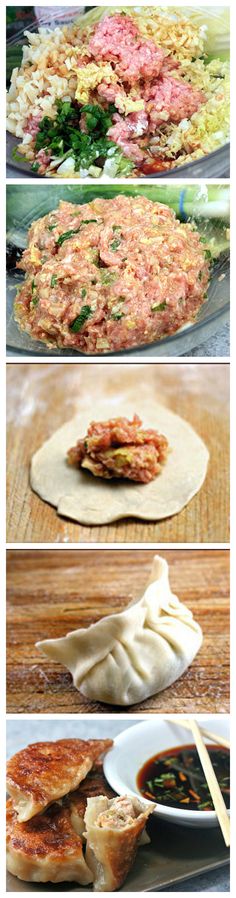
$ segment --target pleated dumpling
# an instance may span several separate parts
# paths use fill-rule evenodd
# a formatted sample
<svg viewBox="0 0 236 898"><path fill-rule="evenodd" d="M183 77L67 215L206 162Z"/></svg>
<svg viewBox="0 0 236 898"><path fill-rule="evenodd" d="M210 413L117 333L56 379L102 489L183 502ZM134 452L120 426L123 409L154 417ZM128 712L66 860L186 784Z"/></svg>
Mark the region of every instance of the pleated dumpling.
<svg viewBox="0 0 236 898"><path fill-rule="evenodd" d="M201 645L202 639L201 627L194 620L191 612L171 591L169 583L167 562L159 556L155 556L148 586L142 598L128 607L125 611L105 617L88 628L76 630L59 639L41 641L36 644L48 657L64 664L71 672L75 687L91 700L118 705L131 705L144 700L167 687L180 677L192 661Z"/></svg>

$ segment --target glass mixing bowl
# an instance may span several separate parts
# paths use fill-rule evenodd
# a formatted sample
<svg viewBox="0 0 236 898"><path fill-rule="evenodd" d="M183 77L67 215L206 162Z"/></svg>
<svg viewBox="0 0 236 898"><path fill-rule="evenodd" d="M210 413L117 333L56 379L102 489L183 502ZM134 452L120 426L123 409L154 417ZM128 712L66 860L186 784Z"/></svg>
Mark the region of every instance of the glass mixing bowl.
<svg viewBox="0 0 236 898"><path fill-rule="evenodd" d="M196 179L201 178L230 178L230 145L227 143L215 151L192 162L168 171L152 174L152 179L174 179L183 177ZM212 30L209 47L210 57L217 56L223 60L229 58L228 12L228 7L210 7L212 24L210 23ZM68 24L78 19L79 13L83 14L85 7L76 7L73 15L70 8L55 7L55 12L50 6L50 16L45 7L45 13L38 19L34 18L30 24L27 19L27 30L33 32L39 27L46 26L52 29L61 24ZM11 134L7 133L6 145L7 177L16 176L18 171L22 178L24 175L38 181L42 180L36 173L31 171L29 164L22 159L14 159L13 152L17 147L20 141ZM18 28L16 23L13 31L11 27L10 35L7 40L7 53L9 50L9 65L11 58L11 49L17 44L25 44L24 29L20 20ZM209 7L197 7L193 5L189 7L177 8L186 15L198 17L199 25L208 17ZM225 20L224 28L222 24L223 35L220 34L221 21L218 17L223 9ZM139 175L145 183L149 175ZM170 6L170 11L174 12L175 8ZM126 181L133 182L128 177ZM94 180L87 178L88 181Z"/></svg>

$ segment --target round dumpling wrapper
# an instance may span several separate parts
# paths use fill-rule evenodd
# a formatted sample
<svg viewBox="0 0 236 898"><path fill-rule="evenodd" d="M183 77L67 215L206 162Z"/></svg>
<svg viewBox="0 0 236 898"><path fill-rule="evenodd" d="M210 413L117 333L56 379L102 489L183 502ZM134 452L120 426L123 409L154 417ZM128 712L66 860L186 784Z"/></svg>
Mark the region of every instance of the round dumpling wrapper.
<svg viewBox="0 0 236 898"><path fill-rule="evenodd" d="M199 490L206 476L209 453L203 441L186 421L162 405L152 401L143 405L139 401L137 410L142 420L144 428L153 428L167 437L170 451L160 473L154 480L146 484L125 480L107 480L95 477L90 472L67 465L67 452L79 439L84 437L92 418L99 422L118 415L133 418L134 403L121 403L118 410L111 399L96 404L95 414L90 410L81 412L54 433L32 457L30 480L32 488L41 498L57 508L57 513L86 525L100 525L131 516L142 519L156 521L178 513Z"/></svg>

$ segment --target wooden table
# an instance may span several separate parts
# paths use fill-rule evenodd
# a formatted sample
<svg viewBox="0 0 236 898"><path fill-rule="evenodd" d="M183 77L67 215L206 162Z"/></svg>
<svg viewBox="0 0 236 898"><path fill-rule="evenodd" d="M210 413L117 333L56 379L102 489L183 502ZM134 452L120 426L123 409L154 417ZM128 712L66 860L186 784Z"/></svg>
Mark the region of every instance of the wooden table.
<svg viewBox="0 0 236 898"><path fill-rule="evenodd" d="M7 542L12 543L133 543L153 544L160 543L228 542L229 490L228 463L229 445L228 420L229 366L224 364L161 363L153 364L56 363L24 364L12 363L7 365L7 393L8 439L7 449L8 469ZM29 467L32 454L58 427L71 418L79 407L91 405L91 418L95 417L96 401L101 395L117 397L117 414L119 414L119 399L132 397L134 411L138 412L139 396L147 401L151 395L188 420L205 441L210 451L210 460L207 477L201 490L181 513L161 522L147 522L130 519L103 526L86 527L59 517L55 510L33 493L29 484Z"/></svg>
<svg viewBox="0 0 236 898"><path fill-rule="evenodd" d="M73 687L71 675L62 665L50 661L35 649L35 641L45 638L59 637L78 627L86 627L106 614L123 610L132 599L140 597L148 578L154 553L152 550L94 550L89 548L81 550L58 549L50 550L7 550L7 585L8 589L7 618L7 712L12 713L46 713L123 712L200 713L229 712L229 550L204 550L182 549L161 551L161 555L166 558L170 566L170 580L173 591L187 604L202 627L204 638L202 648L187 671L178 681L158 695L130 708L118 708L88 701Z"/></svg>

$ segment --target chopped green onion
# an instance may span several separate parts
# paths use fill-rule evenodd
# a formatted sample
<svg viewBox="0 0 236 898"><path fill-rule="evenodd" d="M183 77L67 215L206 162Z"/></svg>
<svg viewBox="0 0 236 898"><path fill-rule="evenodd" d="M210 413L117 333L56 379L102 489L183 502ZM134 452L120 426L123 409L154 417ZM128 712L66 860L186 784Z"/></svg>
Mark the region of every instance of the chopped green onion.
<svg viewBox="0 0 236 898"><path fill-rule="evenodd" d="M91 307L87 305L86 305L81 308L81 310L79 314L74 320L70 326L70 330L71 330L75 333L79 332L83 326L85 322L90 316L92 313Z"/></svg>
<svg viewBox="0 0 236 898"><path fill-rule="evenodd" d="M117 278L117 273L115 272L104 270L101 269L101 283L104 285L109 285L113 283Z"/></svg>
<svg viewBox="0 0 236 898"><path fill-rule="evenodd" d="M84 288L82 288L81 293L82 298L85 298L87 294L87 290Z"/></svg>
<svg viewBox="0 0 236 898"><path fill-rule="evenodd" d="M51 287L55 287L57 283L57 277L56 275L52 275L51 280Z"/></svg>
<svg viewBox="0 0 236 898"><path fill-rule="evenodd" d="M156 312L157 311L163 311L166 307L166 301L163 302L159 304L156 304L152 305L151 310L152 311Z"/></svg>
<svg viewBox="0 0 236 898"><path fill-rule="evenodd" d="M60 246L64 243L63 242L77 234L80 230L80 227L74 230L71 230L60 235L56 242L58 246Z"/></svg>
<svg viewBox="0 0 236 898"><path fill-rule="evenodd" d="M119 247L121 243L121 239L119 238L115 238L111 244L110 243L110 248L112 251L116 251Z"/></svg>
<svg viewBox="0 0 236 898"><path fill-rule="evenodd" d="M87 220L82 220L78 228L73 230L68 231L63 234L60 235L56 242L58 246L61 246L65 240L69 239L78 233L79 233L80 229L82 225L87 224L91 222L97 222L97 219L91 219Z"/></svg>

